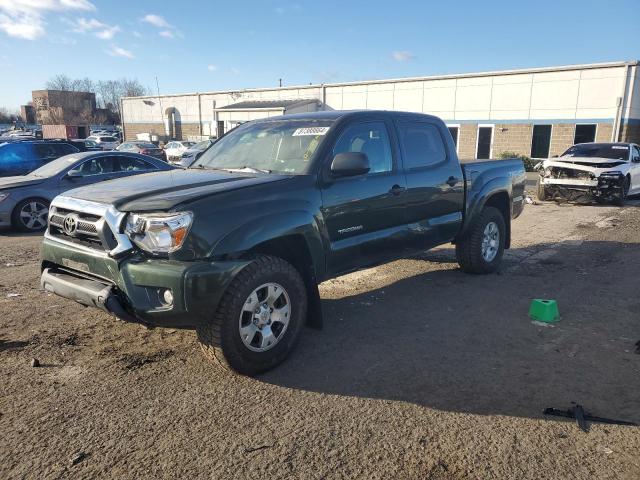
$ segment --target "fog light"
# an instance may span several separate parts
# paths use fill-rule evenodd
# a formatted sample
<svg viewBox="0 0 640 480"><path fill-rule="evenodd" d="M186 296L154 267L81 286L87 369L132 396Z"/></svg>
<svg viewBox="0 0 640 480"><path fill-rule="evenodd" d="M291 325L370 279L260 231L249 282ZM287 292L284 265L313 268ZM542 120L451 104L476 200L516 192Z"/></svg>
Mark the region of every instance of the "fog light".
<svg viewBox="0 0 640 480"><path fill-rule="evenodd" d="M164 304L168 306L170 306L173 304L174 298L172 291L169 289L163 289L165 290L161 290L161 298Z"/></svg>

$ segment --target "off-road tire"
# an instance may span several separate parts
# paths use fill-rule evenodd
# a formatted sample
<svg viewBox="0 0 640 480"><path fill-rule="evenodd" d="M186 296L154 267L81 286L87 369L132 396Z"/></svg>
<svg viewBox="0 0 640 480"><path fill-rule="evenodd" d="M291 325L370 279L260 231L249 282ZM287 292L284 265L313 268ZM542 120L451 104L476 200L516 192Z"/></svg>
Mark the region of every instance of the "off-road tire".
<svg viewBox="0 0 640 480"><path fill-rule="evenodd" d="M225 292L213 317L207 324L197 328L197 334L202 350L206 357L225 368L241 374L251 376L272 369L286 359L293 349L300 335L307 314L307 299L305 285L299 272L290 264L281 258L263 255L255 257L233 280ZM240 337L239 326L239 319L244 303L254 289L267 282L277 282L286 290L291 302L291 315L288 326L282 337L273 348L265 352L254 352L247 348Z"/></svg>
<svg viewBox="0 0 640 480"><path fill-rule="evenodd" d="M36 203L42 205L48 209L49 205L49 201L41 198L27 198L27 199L20 201L14 208L11 215L11 221L12 227L16 230L23 232L39 232L45 230L47 225L46 218L44 223L45 224L36 228L28 228L28 226L23 223L20 217L23 208L31 203Z"/></svg>
<svg viewBox="0 0 640 480"><path fill-rule="evenodd" d="M501 212L497 209L493 207L485 207L479 215L473 220L465 237L457 241L456 246L456 255L457 261L462 270L468 273L481 274L487 274L496 271L500 264L503 256L506 237L506 225L505 220ZM499 243L498 250L493 260L487 262L482 255L482 243L485 227L491 222L495 222L498 228L499 234Z"/></svg>
<svg viewBox="0 0 640 480"><path fill-rule="evenodd" d="M615 196L613 201L614 205L620 206L624 205L630 189L630 177L626 176L623 182L623 185L620 193Z"/></svg>
<svg viewBox="0 0 640 480"><path fill-rule="evenodd" d="M546 201L548 199L548 195L545 187L542 183L540 177L538 177L536 187L536 193L538 200L542 201Z"/></svg>

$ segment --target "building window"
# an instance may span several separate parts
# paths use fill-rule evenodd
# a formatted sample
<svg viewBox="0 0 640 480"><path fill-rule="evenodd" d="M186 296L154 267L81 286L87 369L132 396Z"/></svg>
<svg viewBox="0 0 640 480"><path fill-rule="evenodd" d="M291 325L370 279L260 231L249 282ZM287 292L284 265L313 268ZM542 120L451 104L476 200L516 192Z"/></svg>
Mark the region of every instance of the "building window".
<svg viewBox="0 0 640 480"><path fill-rule="evenodd" d="M457 151L458 145L459 129L459 125L447 125L447 127L452 137L455 146Z"/></svg>
<svg viewBox="0 0 640 480"><path fill-rule="evenodd" d="M532 139L530 156L533 158L548 158L549 154L550 145L552 129L552 125L534 125Z"/></svg>
<svg viewBox="0 0 640 480"><path fill-rule="evenodd" d="M487 159L491 158L492 148L493 125L479 125L478 128L476 156L477 159Z"/></svg>
<svg viewBox="0 0 640 480"><path fill-rule="evenodd" d="M594 142L596 137L597 124L577 124L575 129L574 144Z"/></svg>

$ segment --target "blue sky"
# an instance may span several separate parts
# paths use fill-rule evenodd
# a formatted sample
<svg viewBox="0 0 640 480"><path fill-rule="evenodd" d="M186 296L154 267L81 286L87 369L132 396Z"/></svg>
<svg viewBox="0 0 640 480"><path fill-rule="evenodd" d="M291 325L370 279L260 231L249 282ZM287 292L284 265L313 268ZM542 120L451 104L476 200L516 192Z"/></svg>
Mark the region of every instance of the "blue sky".
<svg viewBox="0 0 640 480"><path fill-rule="evenodd" d="M14 109L31 99L31 90L44 88L46 80L57 73L96 79L133 77L154 90L157 75L161 93L174 93L255 87L277 86L279 77L287 85L480 71L636 59L640 59L640 0L578 1L468 1L342 0L307 1L247 0L243 1L73 0L0 0L0 107Z"/></svg>

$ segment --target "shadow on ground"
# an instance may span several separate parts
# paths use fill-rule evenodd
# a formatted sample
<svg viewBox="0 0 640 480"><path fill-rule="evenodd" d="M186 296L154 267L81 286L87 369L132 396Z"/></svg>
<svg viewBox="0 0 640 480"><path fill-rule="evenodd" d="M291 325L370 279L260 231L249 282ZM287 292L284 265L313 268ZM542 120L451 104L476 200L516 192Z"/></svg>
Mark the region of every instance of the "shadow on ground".
<svg viewBox="0 0 640 480"><path fill-rule="evenodd" d="M262 381L291 388L331 394L409 402L442 410L480 414L493 414L541 418L545 407L567 408L575 401L596 415L640 422L640 355L635 354L634 344L640 337L640 301L637 297L637 267L640 263L640 245L613 242L585 242L581 244L553 245L556 255L536 261L530 251L512 252L501 274L482 276L467 275L458 270L451 249L425 254L421 259L437 261L439 270L426 272L361 294L323 300L326 327L320 332L306 330L298 348L285 364L261 377ZM552 326L534 325L527 315L530 300L537 297L558 299L562 317L560 322Z"/></svg>

